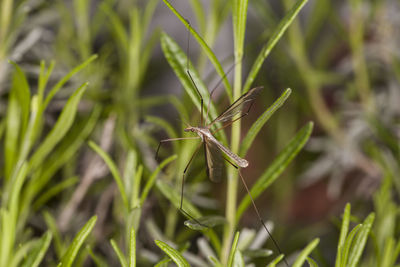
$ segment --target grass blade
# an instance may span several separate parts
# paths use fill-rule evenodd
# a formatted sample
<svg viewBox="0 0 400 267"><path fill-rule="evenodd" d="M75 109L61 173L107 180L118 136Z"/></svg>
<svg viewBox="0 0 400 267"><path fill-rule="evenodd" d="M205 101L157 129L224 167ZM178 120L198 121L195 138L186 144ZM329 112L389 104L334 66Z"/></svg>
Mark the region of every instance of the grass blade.
<svg viewBox="0 0 400 267"><path fill-rule="evenodd" d="M310 122L303 127L283 150L275 159L251 188L250 193L255 200L269 185L273 183L286 168L303 147L306 143L310 136L313 128L313 124L314 123ZM243 213L251 203L250 195L246 195L242 200L238 208L236 215L236 222L239 221Z"/></svg>
<svg viewBox="0 0 400 267"><path fill-rule="evenodd" d="M89 147L91 147L104 161L107 165L111 172L120 192L121 196L122 199L126 209L128 210L130 209L129 204L129 203L125 190L121 175L116 165L109 155L100 147L92 141L89 141Z"/></svg>
<svg viewBox="0 0 400 267"><path fill-rule="evenodd" d="M303 265L306 260L308 256L312 251L318 244L320 240L318 239L320 238L316 238L305 248L304 248L298 256L296 260L292 266L295 267L299 267L303 266Z"/></svg>
<svg viewBox="0 0 400 267"><path fill-rule="evenodd" d="M59 265L63 267L68 267L72 266L72 264L76 257L80 248L93 229L95 225L97 218L97 216L93 216L82 228L75 237L65 253Z"/></svg>
<svg viewBox="0 0 400 267"><path fill-rule="evenodd" d="M177 155L173 155L162 161L156 169L151 175L146 184L142 192L142 194L140 200L141 205L143 205L148 195L156 180L158 173L168 164L177 158Z"/></svg>
<svg viewBox="0 0 400 267"><path fill-rule="evenodd" d="M248 76L245 83L243 93L247 92L251 88L252 84L260 69L266 58L285 32L289 26L295 18L299 12L308 0L298 0L292 8L285 16L274 31L267 43L263 47L257 58L252 66Z"/></svg>
<svg viewBox="0 0 400 267"><path fill-rule="evenodd" d="M190 267L189 263L186 260L181 254L181 253L170 246L164 242L163 242L159 240L155 240L155 242L159 248L163 250L179 267Z"/></svg>
<svg viewBox="0 0 400 267"><path fill-rule="evenodd" d="M31 169L35 169L43 162L46 157L50 152L59 142L65 135L73 124L79 103L81 98L87 87L87 83L85 83L75 91L69 99L62 111L56 123L50 132L42 143L33 155L29 163Z"/></svg>
<svg viewBox="0 0 400 267"><path fill-rule="evenodd" d="M236 232L231 248L231 249L228 260L228 266L230 267L234 266L233 264L235 257L234 257L236 253L238 243L240 234L239 232Z"/></svg>
<svg viewBox="0 0 400 267"><path fill-rule="evenodd" d="M43 259L44 256L47 250L50 245L52 239L52 235L50 231L48 230L40 239L37 245L33 251L31 251L27 258L22 266L25 267L38 267Z"/></svg>
<svg viewBox="0 0 400 267"><path fill-rule="evenodd" d="M129 267L135 267L136 265L136 237L135 230L132 226L130 233L129 251Z"/></svg>
<svg viewBox="0 0 400 267"><path fill-rule="evenodd" d="M117 255L117 256L122 267L128 267L128 265L127 265L125 257L122 251L118 246L116 242L112 239L110 241L112 247Z"/></svg>
<svg viewBox="0 0 400 267"><path fill-rule="evenodd" d="M239 154L243 157L245 156L247 152L254 140L257 135L264 125L274 113L277 110L281 107L290 95L291 94L291 90L289 87L258 119L254 122L243 140L241 145Z"/></svg>
<svg viewBox="0 0 400 267"><path fill-rule="evenodd" d="M339 240L337 250L337 254L335 266L338 267L340 266L342 254L342 249L345 243L349 227L351 210L351 205L348 203L347 203L345 208L342 221L342 225Z"/></svg>
<svg viewBox="0 0 400 267"><path fill-rule="evenodd" d="M232 89L232 88L225 75L225 73L222 67L217 58L211 49L198 33L191 27L189 25L188 21L170 4L167 0L163 0L164 2L169 8L177 17L184 25L190 32L194 37L202 48L205 54L206 54L210 61L214 66L218 74L219 74L222 79L228 96L230 100L230 102L233 102Z"/></svg>
<svg viewBox="0 0 400 267"><path fill-rule="evenodd" d="M349 262L347 266L357 266L361 256L365 247L368 236L371 229L374 221L375 215L374 213L371 213L365 220L360 230L357 234L354 240L354 244L351 249L350 251L349 258Z"/></svg>
<svg viewBox="0 0 400 267"><path fill-rule="evenodd" d="M268 267L275 267L277 263L278 264L284 257L284 255L282 254L277 257L271 262L266 266Z"/></svg>

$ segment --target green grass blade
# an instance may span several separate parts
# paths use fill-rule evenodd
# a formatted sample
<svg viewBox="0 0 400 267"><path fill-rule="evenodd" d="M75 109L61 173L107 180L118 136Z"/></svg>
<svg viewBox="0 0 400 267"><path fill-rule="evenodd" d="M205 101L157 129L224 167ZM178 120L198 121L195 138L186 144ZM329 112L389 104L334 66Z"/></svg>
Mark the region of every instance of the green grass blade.
<svg viewBox="0 0 400 267"><path fill-rule="evenodd" d="M164 242L163 242L159 240L155 240L156 245L161 249L180 267L190 267L189 263L186 260L181 254L181 253L170 246Z"/></svg>
<svg viewBox="0 0 400 267"><path fill-rule="evenodd" d="M271 262L266 266L269 267L275 267L277 263L278 264L284 257L284 256L285 255L281 254L277 257Z"/></svg>
<svg viewBox="0 0 400 267"><path fill-rule="evenodd" d="M49 92L41 108L42 111L46 109L47 106L52 99L65 83L69 81L69 79L92 62L94 60L97 58L97 55L92 55L91 57L78 66L76 67L72 70L66 75L55 85L52 88Z"/></svg>
<svg viewBox="0 0 400 267"><path fill-rule="evenodd" d="M85 83L74 92L67 102L60 115L56 123L50 132L42 143L33 155L29 163L31 169L36 169L44 160L48 155L66 134L73 124L79 103L81 98L87 87L87 83Z"/></svg>
<svg viewBox="0 0 400 267"><path fill-rule="evenodd" d="M28 122L29 118L30 104L31 99L30 95L30 88L26 76L20 67L13 61L9 61L15 68L16 72L14 73L12 82L12 86L11 90L14 92L19 105L18 105L21 111L21 136L24 136L25 132Z"/></svg>
<svg viewBox="0 0 400 267"><path fill-rule="evenodd" d="M312 258L308 257L307 256L306 260L310 267L318 267L318 265Z"/></svg>
<svg viewBox="0 0 400 267"><path fill-rule="evenodd" d="M343 247L341 251L341 262L340 266L344 266L343 267L347 266L349 253L350 249L352 245L353 240L356 234L361 228L361 224L358 225L352 229L347 237Z"/></svg>
<svg viewBox="0 0 400 267"><path fill-rule="evenodd" d="M97 216L93 216L82 228L75 237L65 253L60 262L61 267L70 267L74 261L77 255L80 248L89 235L93 229L97 220Z"/></svg>
<svg viewBox="0 0 400 267"><path fill-rule="evenodd" d="M92 141L89 141L89 147L91 147L104 161L107 165L111 172L120 192L122 200L126 209L129 210L130 208L128 199L125 190L121 175L116 165L109 155L100 147Z"/></svg>
<svg viewBox="0 0 400 267"><path fill-rule="evenodd" d="M112 239L110 241L112 247L117 255L117 256L122 267L128 267L125 257L123 253L119 247L118 246L116 242Z"/></svg>
<svg viewBox="0 0 400 267"><path fill-rule="evenodd" d="M29 254L24 263L21 267L36 267L40 266L41 261L42 261L47 250L50 245L52 239L52 235L50 231L48 230L40 239L38 243L35 247Z"/></svg>
<svg viewBox="0 0 400 267"><path fill-rule="evenodd" d="M228 96L230 100L230 102L233 102L232 89L232 88L225 75L225 73L220 63L215 55L211 49L198 33L191 27L190 28L188 22L167 0L163 0L164 2L169 8L177 17L184 25L187 28L197 41L202 49L209 59L210 61L214 66L217 72L223 80L223 83L225 87Z"/></svg>
<svg viewBox="0 0 400 267"><path fill-rule="evenodd" d="M130 233L129 251L129 267L135 267L136 265L136 237L135 230L132 226Z"/></svg>
<svg viewBox="0 0 400 267"><path fill-rule="evenodd" d="M286 168L303 147L306 143L310 136L313 128L313 124L314 123L310 122L301 129L284 149L280 153L251 188L250 193L255 200L269 185L273 183ZM250 205L251 201L250 197L247 194L241 201L236 214L236 222L239 221L243 213L248 207Z"/></svg>
<svg viewBox="0 0 400 267"><path fill-rule="evenodd" d="M78 182L80 180L76 177L71 177L53 186L42 194L40 196L33 204L34 211L35 210L37 210L53 197L57 195Z"/></svg>
<svg viewBox="0 0 400 267"><path fill-rule="evenodd" d="M236 252L239 239L240 233L238 232L236 232L231 248L228 260L228 267L237 266L235 265L237 264L233 265L235 257L234 257Z"/></svg>
<svg viewBox="0 0 400 267"><path fill-rule="evenodd" d="M266 58L285 32L289 26L295 18L299 12L308 0L298 0L291 10L286 14L272 34L268 41L263 47L252 67L246 80L244 87L244 93L248 91L251 87L253 82L259 71Z"/></svg>
<svg viewBox="0 0 400 267"><path fill-rule="evenodd" d="M374 221L375 215L374 213L371 213L364 221L360 230L357 234L354 240L354 244L351 249L350 251L349 258L349 262L347 266L351 267L353 266L357 266L362 254L365 247L368 236L371 229Z"/></svg>
<svg viewBox="0 0 400 267"><path fill-rule="evenodd" d="M157 170L154 170L147 182L142 192L142 194L140 200L141 205L143 205L145 200L146 200L148 195L156 180L158 173L168 164L177 158L177 155L173 155L162 161L156 169Z"/></svg>
<svg viewBox="0 0 400 267"><path fill-rule="evenodd" d="M53 241L56 254L59 258L61 258L64 252L64 245L61 238L61 235L57 226L57 224L54 218L49 212L45 211L43 213L43 217L47 227L51 232L53 237L54 243Z"/></svg>
<svg viewBox="0 0 400 267"><path fill-rule="evenodd" d="M281 107L290 95L292 90L288 88L258 119L254 122L243 140L241 145L239 154L243 157L245 156L247 152L254 140L257 135L264 125L274 113L277 110Z"/></svg>
<svg viewBox="0 0 400 267"><path fill-rule="evenodd" d="M317 238L312 241L312 242L308 244L306 248L304 248L298 256L296 260L292 266L295 267L299 267L303 266L303 265L306 260L308 256L314 249L318 244L320 240L318 239L320 238Z"/></svg>
<svg viewBox="0 0 400 267"><path fill-rule="evenodd" d="M233 23L234 45L236 47L234 48L235 52L235 58L241 60L243 55L243 50L245 34L248 4L248 0L234 0L233 3L232 21Z"/></svg>
<svg viewBox="0 0 400 267"><path fill-rule="evenodd" d="M196 91L194 86L187 73L187 66L189 61L189 66L188 68L199 91L203 98L205 105L208 104L209 98L209 92L206 86L205 86L198 73L191 62L176 42L166 33L162 31L161 38L161 44L165 57L179 79L185 90L199 111L200 111L200 99L198 94ZM209 119L214 118L218 115L214 106L212 102L210 105Z"/></svg>
<svg viewBox="0 0 400 267"><path fill-rule="evenodd" d="M335 266L338 267L340 266L342 254L342 249L345 243L349 227L351 210L351 205L348 203L347 203L345 208L343 216L341 230L338 245L337 250L337 254Z"/></svg>

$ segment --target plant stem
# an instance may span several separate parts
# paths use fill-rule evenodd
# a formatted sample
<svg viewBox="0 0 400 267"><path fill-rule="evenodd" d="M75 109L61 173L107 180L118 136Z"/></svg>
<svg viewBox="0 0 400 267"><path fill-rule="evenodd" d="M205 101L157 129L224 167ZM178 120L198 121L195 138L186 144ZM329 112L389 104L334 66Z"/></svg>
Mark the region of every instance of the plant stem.
<svg viewBox="0 0 400 267"><path fill-rule="evenodd" d="M226 218L228 222L224 229L224 232L221 260L224 266L227 263L231 246L231 242L235 232L235 226L237 204L238 176L237 169L230 165L228 169L227 186L226 213ZM235 62L237 62L235 69L233 96L234 100L238 99L241 95L242 75L241 77L242 69L242 55L243 54L239 53L235 55ZM232 125L231 138L231 150L233 153L237 153L239 149L241 125L240 120Z"/></svg>

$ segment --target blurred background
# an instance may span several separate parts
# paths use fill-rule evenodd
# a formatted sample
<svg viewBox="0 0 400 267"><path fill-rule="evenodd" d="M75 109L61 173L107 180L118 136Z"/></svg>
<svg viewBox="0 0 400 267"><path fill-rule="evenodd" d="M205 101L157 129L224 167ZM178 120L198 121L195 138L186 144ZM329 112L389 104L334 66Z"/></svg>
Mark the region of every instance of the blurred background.
<svg viewBox="0 0 400 267"><path fill-rule="evenodd" d="M48 69L55 62L45 90L45 94L75 68L97 53L97 58L63 83L45 110L30 155L34 154L54 126L72 93L85 82L90 82L78 106L74 121L63 138L30 173L23 187L18 227L15 244L40 236L49 228L57 239L44 258L44 265L52 266L87 220L96 213L98 218L87 249L79 254L79 259L74 266L116 265L118 260L109 242L111 238L123 248L127 247L126 230L133 225L142 230L137 232L138 266L151 266L164 258L153 239L165 238L181 247L186 245L194 266L202 266L207 260L204 236L183 226L184 219L162 188L167 185L179 192L183 170L197 142L180 142L162 146L158 160L154 158L158 143L161 139L183 137L184 121L196 126L199 121L199 113L166 58L160 39L166 33L186 53L209 91L218 84L213 100L220 113L230 102L220 78L193 36L188 39L188 30L163 1L94 0L70 1L23 1L1 0L0 59L0 105L2 149L5 155L1 157L3 197L15 162L6 151L12 134L8 128L12 120L10 116L11 90L20 81L10 60L18 64L24 73L32 95L40 93L43 74L41 60ZM360 223L372 211L376 217L373 227L374 243L368 244L362 260L362 266L376 266L380 248L384 247L388 239L397 240L399 226L397 222L400 187L399 173L400 57L400 3L393 0L317 0L309 0L265 60L252 86L265 86L249 115L242 119L241 130L242 138L261 114L289 88L293 91L287 101L268 121L257 136L246 156L251 165L242 172L249 185L253 185L300 129L311 120L315 124L308 142L277 180L257 198L256 203L264 220L269 221L275 238L285 254L294 255L315 237L320 237L320 243L313 256L320 266L332 266L335 258L342 214L346 203L352 203L353 222ZM184 16L212 49L226 72L229 81L233 82L234 53L231 1L169 0L171 4ZM251 0L248 7L242 74L245 80L255 60L277 26L296 1ZM227 179L215 184L205 177L204 155L196 157L188 173L185 189L187 199L204 214L225 216ZM89 139L98 145L113 161L122 178L132 209L126 212L115 175L88 143ZM253 209L249 207L239 221L238 230L258 231L261 227ZM271 258L254 259L254 266L264 266ZM237 197L239 202L247 193L240 183ZM151 180L148 194L140 194ZM271 242L263 247L277 251ZM177 158L163 161L175 154ZM223 231L216 227L218 236ZM162 170L157 168L163 160ZM225 136L230 136L229 126Z"/></svg>

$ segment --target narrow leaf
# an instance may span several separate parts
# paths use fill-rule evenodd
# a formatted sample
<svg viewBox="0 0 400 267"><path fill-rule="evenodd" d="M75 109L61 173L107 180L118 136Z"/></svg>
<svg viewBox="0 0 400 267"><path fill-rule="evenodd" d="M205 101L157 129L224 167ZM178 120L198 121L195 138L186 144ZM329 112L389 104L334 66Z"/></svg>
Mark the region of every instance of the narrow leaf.
<svg viewBox="0 0 400 267"><path fill-rule="evenodd" d="M284 255L282 254L277 257L271 262L266 266L268 267L275 267L277 263L278 264L284 257Z"/></svg>
<svg viewBox="0 0 400 267"><path fill-rule="evenodd" d="M196 231L204 230L207 228L212 228L227 223L226 219L224 217L220 216L206 216L193 220L189 220L185 221L185 225L193 230L198 230Z"/></svg>
<svg viewBox="0 0 400 267"><path fill-rule="evenodd" d="M93 216L82 228L75 237L65 253L59 265L63 267L70 267L74 261L77 255L79 250L83 243L87 238L93 229L95 225L97 218L97 216Z"/></svg>
<svg viewBox="0 0 400 267"><path fill-rule="evenodd" d="M230 253L228 259L228 267L232 267L233 266L234 258L236 252L239 239L240 233L238 232L236 232L231 248Z"/></svg>
<svg viewBox="0 0 400 267"><path fill-rule="evenodd" d="M47 231L40 239L38 243L33 250L29 254L24 263L22 266L25 267L35 267L40 266L41 261L42 261L47 250L50 244L52 237L51 231Z"/></svg>
<svg viewBox="0 0 400 267"><path fill-rule="evenodd" d="M211 49L198 33L191 27L186 19L166 0L163 0L164 2L170 9L179 19L185 26L195 38L211 62L222 79L226 89L227 94L231 102L233 102L232 89L230 84L227 79L227 78L223 69L217 58Z"/></svg>
<svg viewBox="0 0 400 267"><path fill-rule="evenodd" d="M122 251L118 246L116 242L112 239L110 241L112 247L117 255L117 256L122 267L128 267L128 265L127 265L125 257Z"/></svg>
<svg viewBox="0 0 400 267"><path fill-rule="evenodd" d="M310 122L303 127L283 150L275 159L251 188L250 192L253 199L256 199L269 185L273 183L286 168L303 147L306 143L310 136L313 128L313 124L314 123ZM246 195L242 200L238 208L236 216L236 221L239 221L243 213L251 203L250 195Z"/></svg>
<svg viewBox="0 0 400 267"><path fill-rule="evenodd" d="M357 234L354 240L354 245L351 250L349 256L349 262L347 266L357 266L365 247L367 239L373 223L375 217L375 213L371 213L364 221L360 230Z"/></svg>
<svg viewBox="0 0 400 267"><path fill-rule="evenodd" d="M78 106L80 100L87 87L87 83L85 83L75 91L66 104L61 113L56 123L50 132L42 143L33 155L30 161L30 169L35 169L43 162L45 158L53 149L65 135L68 131L72 125L74 121Z"/></svg>
<svg viewBox="0 0 400 267"><path fill-rule="evenodd" d="M299 267L303 266L303 265L306 260L308 256L314 249L318 244L320 240L318 239L320 238L315 238L311 243L307 245L307 247L303 249L292 266L295 267Z"/></svg>
<svg viewBox="0 0 400 267"><path fill-rule="evenodd" d="M169 163L177 158L177 155L173 155L169 157L161 162L161 163L151 175L146 184L143 190L140 201L142 206L155 182L159 172Z"/></svg>
<svg viewBox="0 0 400 267"><path fill-rule="evenodd" d="M130 233L129 251L129 267L135 267L136 265L136 237L135 230L132 226Z"/></svg>
<svg viewBox="0 0 400 267"><path fill-rule="evenodd" d="M263 47L252 67L245 83L243 92L247 92L250 88L262 65L269 54L276 44L280 39L299 12L308 0L298 0L291 10L286 14L272 34L268 41Z"/></svg>
<svg viewBox="0 0 400 267"><path fill-rule="evenodd" d="M257 120L253 123L246 136L243 140L240 148L240 152L239 154L244 157L254 140L257 135L264 125L274 113L277 110L281 107L290 95L291 94L291 90L289 87Z"/></svg>
<svg viewBox="0 0 400 267"><path fill-rule="evenodd" d="M180 253L180 252L176 250L164 242L163 242L159 240L155 240L155 242L159 248L163 250L179 267L190 267L189 263L186 260Z"/></svg>
<svg viewBox="0 0 400 267"><path fill-rule="evenodd" d="M116 165L109 155L100 147L92 141L89 141L89 147L91 147L104 161L107 165L111 172L120 192L124 205L127 210L129 210L129 203L125 190L121 175Z"/></svg>

